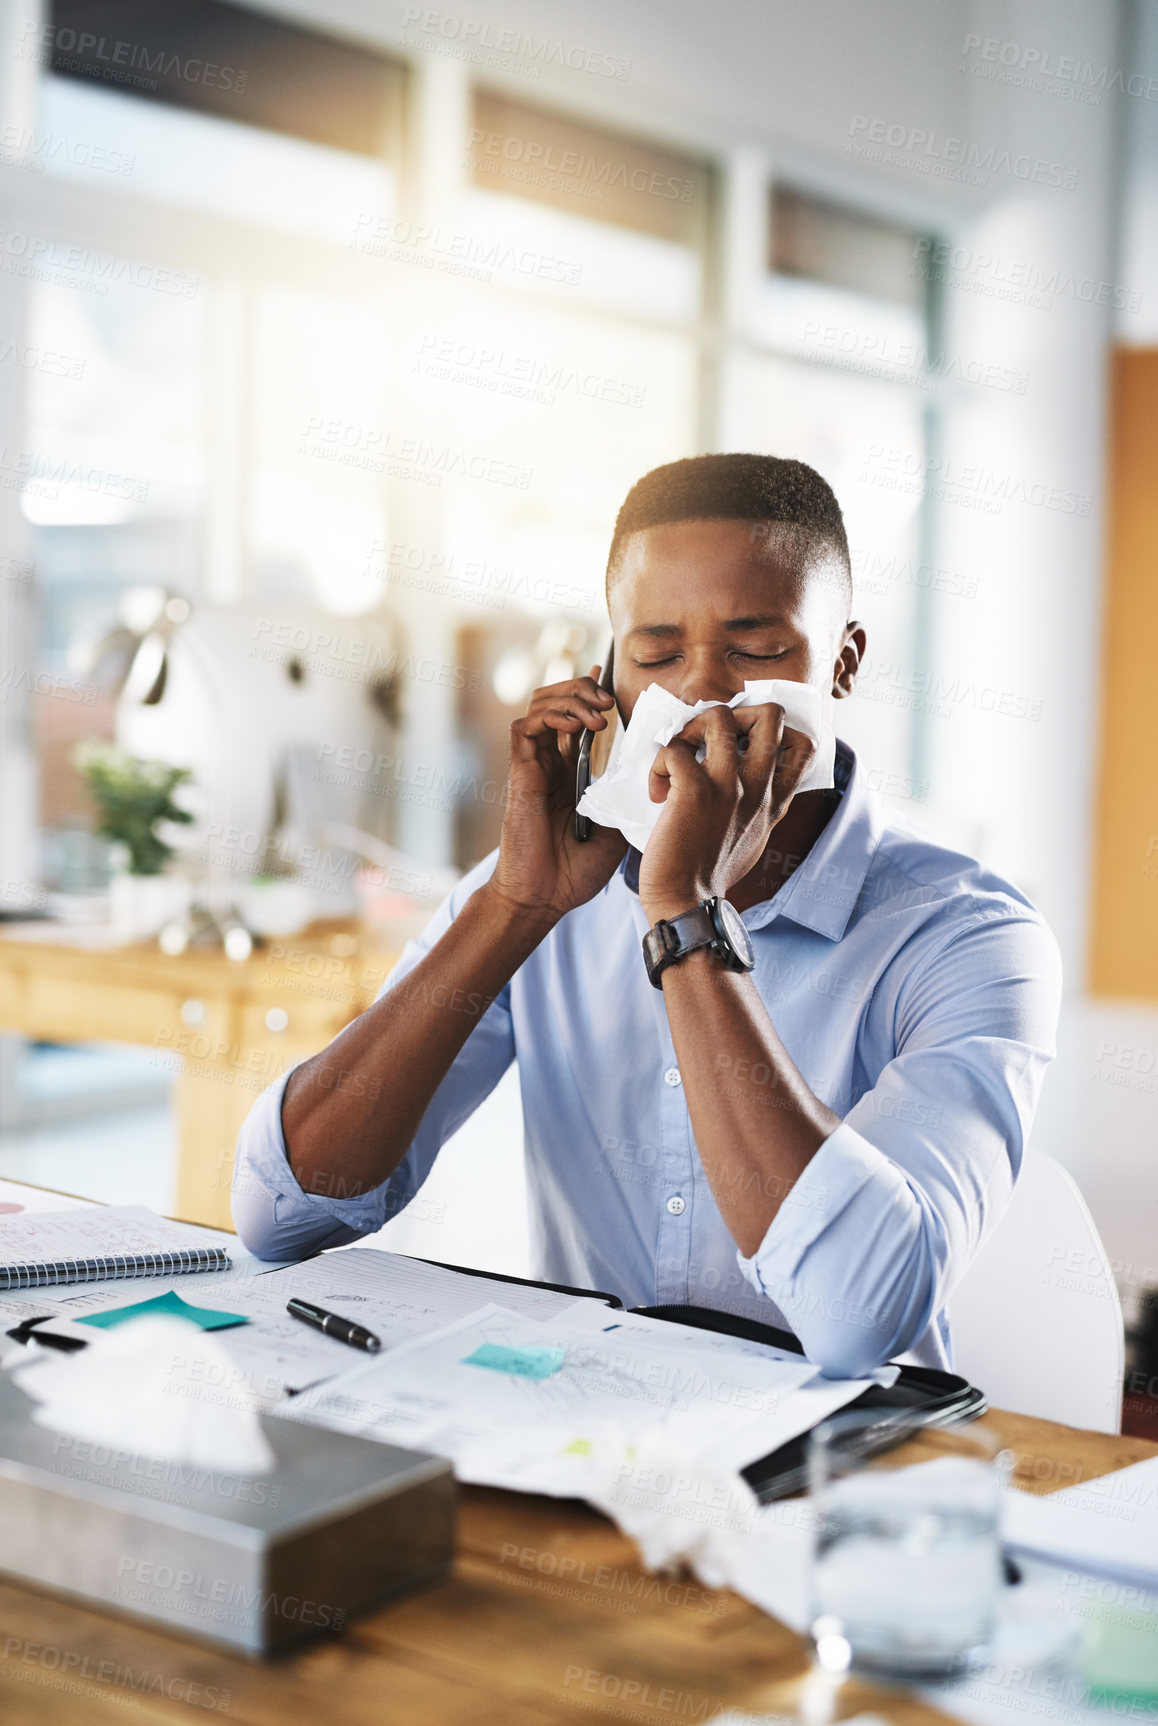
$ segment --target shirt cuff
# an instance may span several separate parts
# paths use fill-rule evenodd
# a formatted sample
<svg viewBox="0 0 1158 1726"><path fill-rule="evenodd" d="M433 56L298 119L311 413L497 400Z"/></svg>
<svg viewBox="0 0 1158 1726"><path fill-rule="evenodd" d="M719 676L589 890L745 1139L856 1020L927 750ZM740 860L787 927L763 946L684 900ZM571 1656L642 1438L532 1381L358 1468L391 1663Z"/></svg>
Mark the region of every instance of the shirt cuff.
<svg viewBox="0 0 1158 1726"><path fill-rule="evenodd" d="M260 1258L280 1261L298 1259L328 1246L338 1245L377 1231L402 1201L392 1193L390 1181L368 1192L346 1198L339 1193L305 1194L298 1183L287 1158L281 1113L288 1072L259 1095L240 1132L232 1189L232 1210L238 1233L247 1248Z"/></svg>
<svg viewBox="0 0 1158 1726"><path fill-rule="evenodd" d="M789 1287L799 1272L805 1254L869 1182L885 1173L895 1181L898 1174L886 1157L853 1128L841 1122L823 1142L791 1188L755 1252L747 1258L738 1252L737 1259L746 1278L758 1291L776 1299L770 1283Z"/></svg>
<svg viewBox="0 0 1158 1726"><path fill-rule="evenodd" d="M737 1252L739 1268L754 1290L777 1305L808 1354L827 1373L856 1378L907 1345L904 1338L933 1283L923 1246L921 1204L901 1169L856 1130L842 1122L822 1144L793 1187L756 1251L748 1258Z"/></svg>

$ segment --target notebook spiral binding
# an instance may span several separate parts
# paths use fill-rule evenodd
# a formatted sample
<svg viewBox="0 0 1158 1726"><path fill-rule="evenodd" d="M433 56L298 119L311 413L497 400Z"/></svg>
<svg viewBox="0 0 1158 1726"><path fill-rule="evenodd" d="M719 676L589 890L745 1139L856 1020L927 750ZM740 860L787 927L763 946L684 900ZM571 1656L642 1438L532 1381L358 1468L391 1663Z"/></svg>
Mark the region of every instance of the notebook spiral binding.
<svg viewBox="0 0 1158 1726"><path fill-rule="evenodd" d="M223 1246L135 1254L100 1256L25 1264L0 1268L0 1292L76 1282L166 1275L228 1268L231 1259Z"/></svg>

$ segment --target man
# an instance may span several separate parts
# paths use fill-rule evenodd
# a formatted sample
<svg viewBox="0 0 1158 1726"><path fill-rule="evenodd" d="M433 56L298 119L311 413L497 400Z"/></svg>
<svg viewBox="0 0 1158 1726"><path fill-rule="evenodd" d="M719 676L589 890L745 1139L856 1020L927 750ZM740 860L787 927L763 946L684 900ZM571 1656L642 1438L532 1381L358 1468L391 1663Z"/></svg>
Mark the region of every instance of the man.
<svg viewBox="0 0 1158 1726"><path fill-rule="evenodd" d="M262 1257L288 1259L374 1231L416 1193L442 1145L518 1059L537 1273L551 1280L615 1292L629 1305L691 1302L787 1324L825 1371L853 1376L900 1355L941 1367L952 1360L946 1308L954 1285L1009 1201L1053 1042L1061 980L1056 945L1037 912L1017 890L980 864L934 844L876 798L851 750L838 743L835 788L795 794L813 745L785 726L780 706L710 707L656 756L649 793L664 806L642 858L614 831L595 827L587 844L574 838L574 762L582 728L602 730L614 698L624 723L653 680L687 701L727 702L746 682L775 676L850 696L865 647L865 630L850 621L849 552L839 505L823 478L799 461L718 454L661 466L634 486L618 516L606 575L615 646L613 699L589 676L538 690L511 730L510 784L499 848L466 876L396 966L376 1003L332 1043L260 1097L242 1132L233 1210L243 1241ZM641 945L649 931L708 904L679 928L691 949L649 978Z"/></svg>

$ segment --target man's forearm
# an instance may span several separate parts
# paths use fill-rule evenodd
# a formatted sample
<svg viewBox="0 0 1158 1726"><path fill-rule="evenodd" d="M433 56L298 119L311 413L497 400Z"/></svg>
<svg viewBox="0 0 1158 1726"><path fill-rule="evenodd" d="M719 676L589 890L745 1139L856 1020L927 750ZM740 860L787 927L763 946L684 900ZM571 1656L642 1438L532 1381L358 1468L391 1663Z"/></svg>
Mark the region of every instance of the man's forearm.
<svg viewBox="0 0 1158 1726"><path fill-rule="evenodd" d="M302 1190L355 1195L381 1185L399 1166L437 1089L484 1012L549 930L545 919L513 910L486 883L475 891L430 953L401 981L341 1033L326 1049L294 1070L286 1086L282 1108L282 1125L290 1166Z"/></svg>
<svg viewBox="0 0 1158 1726"><path fill-rule="evenodd" d="M814 1095L785 1049L749 975L728 971L706 948L692 954L662 974L665 1005L691 1121L703 1166L725 1224L745 1257L755 1252L796 1180L840 1119Z"/></svg>

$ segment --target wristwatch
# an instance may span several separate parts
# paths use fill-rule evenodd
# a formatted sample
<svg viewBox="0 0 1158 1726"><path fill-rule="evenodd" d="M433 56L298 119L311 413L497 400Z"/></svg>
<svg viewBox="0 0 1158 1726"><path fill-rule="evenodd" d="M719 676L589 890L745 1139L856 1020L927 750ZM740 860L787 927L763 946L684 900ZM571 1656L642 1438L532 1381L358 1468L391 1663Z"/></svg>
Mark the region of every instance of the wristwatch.
<svg viewBox="0 0 1158 1726"><path fill-rule="evenodd" d="M701 902L697 907L670 920L661 919L643 938L643 953L649 979L654 987L662 989L662 973L694 951L707 947L716 953L730 970L749 972L754 968L754 949L748 932L739 914L726 898L716 895Z"/></svg>

